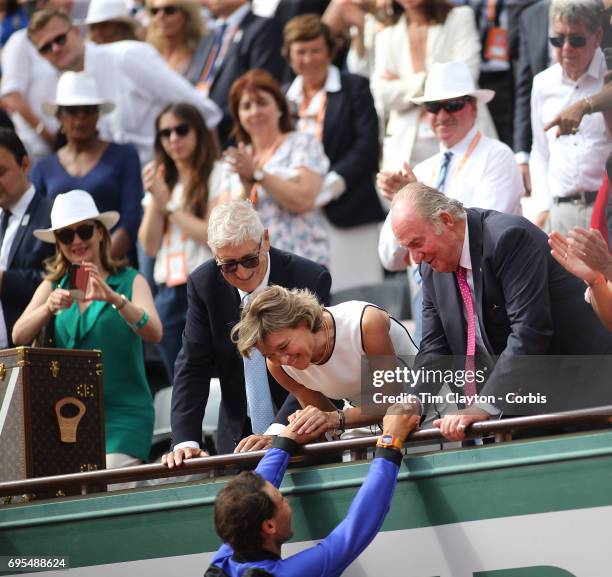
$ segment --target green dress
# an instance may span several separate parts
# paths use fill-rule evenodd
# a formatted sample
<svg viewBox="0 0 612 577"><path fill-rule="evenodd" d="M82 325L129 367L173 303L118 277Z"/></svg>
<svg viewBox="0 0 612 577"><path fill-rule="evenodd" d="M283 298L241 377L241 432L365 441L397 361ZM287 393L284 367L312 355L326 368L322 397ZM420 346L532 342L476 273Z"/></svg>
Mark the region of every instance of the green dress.
<svg viewBox="0 0 612 577"><path fill-rule="evenodd" d="M145 374L142 340L130 327L118 311L112 308L111 304L103 301L92 301L82 315L75 301L71 307L60 312L55 318L56 347L71 349L97 349L102 351L103 369L106 446L106 453L123 453L147 461L150 449L154 422L153 400ZM133 280L138 273L135 269L126 267L114 275L107 277L106 282L114 290L131 300ZM66 288L68 280L67 275L59 281L60 288Z"/></svg>

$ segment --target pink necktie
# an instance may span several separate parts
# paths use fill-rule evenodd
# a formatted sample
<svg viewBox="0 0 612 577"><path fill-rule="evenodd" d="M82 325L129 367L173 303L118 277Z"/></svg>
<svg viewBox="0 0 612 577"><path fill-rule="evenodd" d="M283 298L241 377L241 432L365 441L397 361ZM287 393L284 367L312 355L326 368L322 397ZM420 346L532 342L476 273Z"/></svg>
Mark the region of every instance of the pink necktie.
<svg viewBox="0 0 612 577"><path fill-rule="evenodd" d="M474 358L476 347L476 332L474 310L471 291L467 279L467 270L459 265L455 273L465 308L467 321L467 337L466 360L466 371L474 371L475 367ZM466 380L464 388L465 395L472 396L476 394L476 388L474 379L466 376Z"/></svg>

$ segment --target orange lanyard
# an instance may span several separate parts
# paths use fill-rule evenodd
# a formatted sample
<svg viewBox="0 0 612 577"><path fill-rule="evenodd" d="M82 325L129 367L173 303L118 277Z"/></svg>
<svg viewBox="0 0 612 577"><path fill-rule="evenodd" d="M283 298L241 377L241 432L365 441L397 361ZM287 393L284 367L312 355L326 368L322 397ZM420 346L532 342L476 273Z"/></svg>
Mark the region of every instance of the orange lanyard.
<svg viewBox="0 0 612 577"><path fill-rule="evenodd" d="M322 88L322 93L317 113L314 117L316 125L314 136L322 143L323 137L324 119L325 117L327 101L327 94ZM303 97L298 114L301 120L312 116L307 113L308 107L304 98ZM309 132L306 126L306 129L300 132Z"/></svg>
<svg viewBox="0 0 612 577"><path fill-rule="evenodd" d="M281 133L272 146L266 156L265 160L261 159L257 162L256 161L256 166L263 169L263 167L274 155L280 146L284 141L285 134ZM260 183L254 182L249 192L248 197L252 204L255 209L257 208L258 198L258 190Z"/></svg>
<svg viewBox="0 0 612 577"><path fill-rule="evenodd" d="M481 134L478 130L470 143L455 172L452 177L452 181L460 174L473 153L481 138ZM436 175L439 173L440 167L441 158L433 169L430 182L434 184ZM446 189L446 190L450 190L450 181Z"/></svg>

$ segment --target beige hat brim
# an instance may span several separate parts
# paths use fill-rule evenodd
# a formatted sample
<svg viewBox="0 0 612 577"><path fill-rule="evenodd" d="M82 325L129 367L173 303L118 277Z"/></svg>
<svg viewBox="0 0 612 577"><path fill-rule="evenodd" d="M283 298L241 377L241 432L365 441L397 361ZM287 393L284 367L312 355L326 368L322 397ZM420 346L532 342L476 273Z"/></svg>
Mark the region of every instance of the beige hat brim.
<svg viewBox="0 0 612 577"><path fill-rule="evenodd" d="M120 218L119 212L115 211L106 211L94 217L69 221L62 223L62 226L45 229L37 229L33 231L34 236L38 239L44 242L54 244L56 241L54 231L65 228L83 220L95 220L101 222L109 231L116 225Z"/></svg>

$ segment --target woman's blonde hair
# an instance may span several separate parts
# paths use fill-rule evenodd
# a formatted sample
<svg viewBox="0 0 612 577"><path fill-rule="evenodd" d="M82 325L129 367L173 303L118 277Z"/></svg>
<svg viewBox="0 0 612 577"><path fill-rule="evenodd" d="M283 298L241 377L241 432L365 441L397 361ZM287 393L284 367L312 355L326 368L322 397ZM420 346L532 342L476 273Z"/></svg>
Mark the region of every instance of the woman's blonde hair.
<svg viewBox="0 0 612 577"><path fill-rule="evenodd" d="M103 270L111 275L115 274L128 265L127 258L115 259L111 256L111 241L110 234L105 226L99 221L95 221L96 227L102 231L102 238L100 242L100 260ZM68 273L71 262L64 256L59 243L56 239L56 252L54 256L47 258L44 262L46 272L45 279L55 283L60 280Z"/></svg>
<svg viewBox="0 0 612 577"><path fill-rule="evenodd" d="M195 51L199 41L205 33L205 26L203 21L198 3L194 0L168 0L163 6L175 6L183 12L186 18L182 37L186 46L191 52ZM152 21L147 30L146 41L154 46L157 50L161 52L163 47L163 39ZM149 10L152 6L152 0L147 0L146 5Z"/></svg>
<svg viewBox="0 0 612 577"><path fill-rule="evenodd" d="M267 335L285 329L295 328L304 321L311 332L316 332L322 325L324 308L310 291L303 289L295 289L289 290L280 286L273 285L256 294L243 308L240 322L231 330L231 340L235 343L241 356L250 357L250 351L259 343L263 342Z"/></svg>

